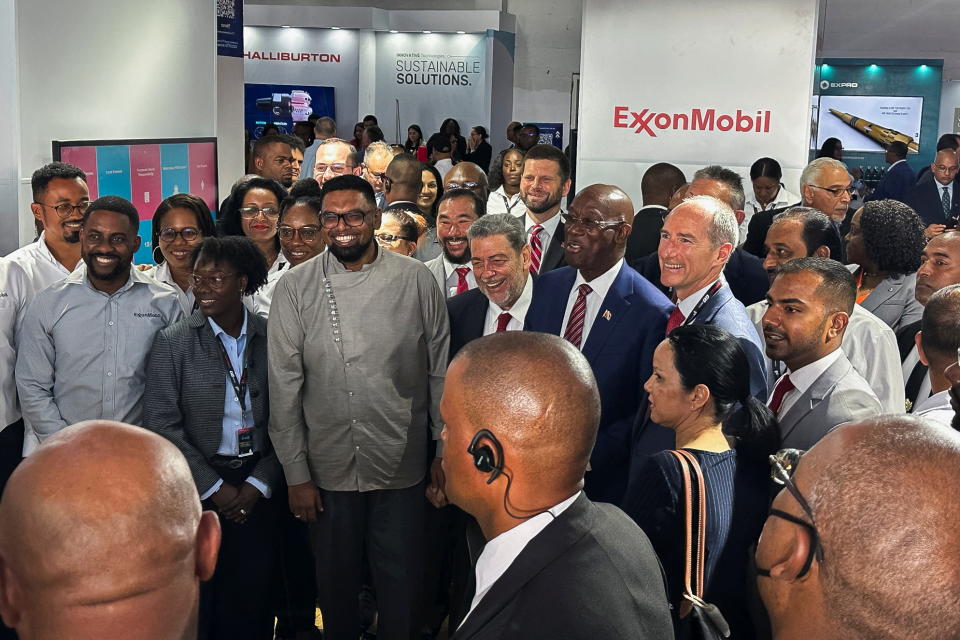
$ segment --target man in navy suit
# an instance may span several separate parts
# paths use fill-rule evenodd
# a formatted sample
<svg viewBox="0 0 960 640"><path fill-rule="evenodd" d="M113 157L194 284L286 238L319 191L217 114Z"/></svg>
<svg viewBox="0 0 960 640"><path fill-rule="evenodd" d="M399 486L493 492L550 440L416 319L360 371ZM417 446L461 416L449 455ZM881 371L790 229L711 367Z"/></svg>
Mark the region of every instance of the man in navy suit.
<svg viewBox="0 0 960 640"><path fill-rule="evenodd" d="M477 281L477 288L447 299L447 307L451 325L450 360L467 343L477 338L497 332L511 330L522 330L533 293L534 277L530 273L530 248L526 241L524 225L520 219L510 214L493 214L484 216L472 224L467 233L473 270Z"/></svg>
<svg viewBox="0 0 960 640"><path fill-rule="evenodd" d="M914 209L921 218L926 228L925 234L928 240L948 229L955 227L960 216L960 192L956 187L959 164L957 154L952 150L946 149L937 152L934 160L930 167L932 178L919 182L913 190L907 203Z"/></svg>
<svg viewBox="0 0 960 640"><path fill-rule="evenodd" d="M864 201L871 201L885 199L891 199L906 203L916 183L916 176L906 161L908 149L905 143L898 141L893 141L888 147L885 154L885 160L890 166L881 179L875 190Z"/></svg>
<svg viewBox="0 0 960 640"><path fill-rule="evenodd" d="M591 470L586 475L585 491L592 500L619 504L626 488L633 426L637 414L646 412L647 401L641 387L651 373L653 351L664 335L666 321L672 307L668 299L649 282L623 261L635 209L629 197L619 188L608 185L591 185L577 195L564 219L565 231L565 258L568 265L540 277L526 318L525 329L562 336L580 349L590 364L599 386L602 407L598 438L591 457Z"/></svg>

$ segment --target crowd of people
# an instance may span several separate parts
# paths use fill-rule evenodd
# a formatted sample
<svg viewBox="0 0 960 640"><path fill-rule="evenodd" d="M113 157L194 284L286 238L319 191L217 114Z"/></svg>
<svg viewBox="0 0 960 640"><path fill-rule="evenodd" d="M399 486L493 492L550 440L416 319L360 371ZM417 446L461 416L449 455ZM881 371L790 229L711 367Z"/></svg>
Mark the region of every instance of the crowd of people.
<svg viewBox="0 0 960 640"><path fill-rule="evenodd" d="M191 193L161 201L152 218L153 265L134 265L140 221L131 202L110 194L91 201L83 170L55 161L33 172L31 211L41 231L36 241L0 259L0 592L1 638L320 638L314 611L320 608L323 638L689 638L709 629L728 638L960 638L954 532L960 452L960 250L957 136L943 135L929 170L916 177L892 144L891 169L873 191L860 189L834 145L806 166L792 196L773 157L752 163L749 190L734 170L709 165L688 176L670 163L655 163L642 176L640 209L618 185L586 185L569 202L571 162L562 150L539 143L535 125L509 124L509 146L494 157L485 127L474 126L467 140L451 117L427 141L416 124L403 145L388 145L371 115L345 141L331 118L318 118L289 136L267 132L251 146L248 169L215 211Z"/></svg>

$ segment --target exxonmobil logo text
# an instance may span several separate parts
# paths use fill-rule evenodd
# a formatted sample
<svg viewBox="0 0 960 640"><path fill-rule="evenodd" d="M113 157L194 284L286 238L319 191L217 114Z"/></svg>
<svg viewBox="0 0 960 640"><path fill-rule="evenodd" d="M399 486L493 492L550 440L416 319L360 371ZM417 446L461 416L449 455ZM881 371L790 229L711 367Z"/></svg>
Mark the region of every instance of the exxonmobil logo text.
<svg viewBox="0 0 960 640"><path fill-rule="evenodd" d="M715 108L694 108L687 112L666 113L653 111L647 108L636 112L625 106L614 106L613 117L613 127L634 129L636 134L645 133L651 137L657 137L657 130L730 131L746 133L770 133L771 110L757 110L755 115L738 109L735 113L718 113Z"/></svg>

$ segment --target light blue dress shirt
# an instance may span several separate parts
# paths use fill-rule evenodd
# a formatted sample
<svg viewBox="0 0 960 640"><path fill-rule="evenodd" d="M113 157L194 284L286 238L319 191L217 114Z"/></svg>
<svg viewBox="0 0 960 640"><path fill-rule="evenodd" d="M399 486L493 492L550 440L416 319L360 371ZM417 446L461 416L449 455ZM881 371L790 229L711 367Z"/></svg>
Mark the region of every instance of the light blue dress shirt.
<svg viewBox="0 0 960 640"><path fill-rule="evenodd" d="M247 412L243 412L228 373L225 370L226 385L224 399L224 413L222 425L222 438L217 454L236 457L239 453L237 430L241 428L249 428L254 427L251 396L248 387L244 399ZM226 333L213 319L208 317L208 322L215 335L224 346L232 367L238 378L243 374L244 354L247 345L248 316L245 308L243 323L239 337L235 338ZM268 499L272 493L270 487L256 478L248 477L245 481L259 490ZM200 497L204 501L218 491L224 481L220 479L206 492Z"/></svg>

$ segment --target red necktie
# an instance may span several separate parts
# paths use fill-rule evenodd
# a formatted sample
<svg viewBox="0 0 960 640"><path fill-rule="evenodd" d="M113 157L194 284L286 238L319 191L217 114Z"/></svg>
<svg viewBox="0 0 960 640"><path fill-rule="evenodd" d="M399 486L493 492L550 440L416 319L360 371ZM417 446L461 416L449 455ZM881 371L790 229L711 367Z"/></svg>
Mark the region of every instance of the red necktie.
<svg viewBox="0 0 960 640"><path fill-rule="evenodd" d="M668 319L666 326L666 334L669 335L672 331L674 329L683 324L685 317L678 307L675 307Z"/></svg>
<svg viewBox="0 0 960 640"><path fill-rule="evenodd" d="M586 297L592 290L590 286L584 283L579 286L578 296L570 314L565 332L563 337L575 346L579 348L581 345L584 323L586 312Z"/></svg>
<svg viewBox="0 0 960 640"><path fill-rule="evenodd" d="M530 270L532 274L538 274L540 269L542 256L542 244L539 235L543 230L542 226L538 224L531 227L530 232L531 260Z"/></svg>
<svg viewBox="0 0 960 640"><path fill-rule="evenodd" d="M460 294L466 292L469 288L469 286L466 275L470 272L470 268L466 267L460 267L455 269L458 279L456 290L455 294Z"/></svg>
<svg viewBox="0 0 960 640"><path fill-rule="evenodd" d="M790 391L795 389L795 387L788 375L784 375L778 382L775 387L768 406L774 415L778 414L783 402L785 395Z"/></svg>
<svg viewBox="0 0 960 640"><path fill-rule="evenodd" d="M511 314L508 312L503 312L498 316L497 323L496 332L501 332L506 330L509 323L512 318Z"/></svg>

